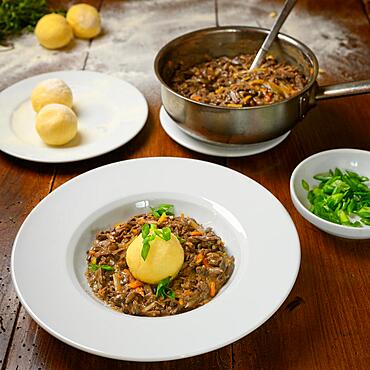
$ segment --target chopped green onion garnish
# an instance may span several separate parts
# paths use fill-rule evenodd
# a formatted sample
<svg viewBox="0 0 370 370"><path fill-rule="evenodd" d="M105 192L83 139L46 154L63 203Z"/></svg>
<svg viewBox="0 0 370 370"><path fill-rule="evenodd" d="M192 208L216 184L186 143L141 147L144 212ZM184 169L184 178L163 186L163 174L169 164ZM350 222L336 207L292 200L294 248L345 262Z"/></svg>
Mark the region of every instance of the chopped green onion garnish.
<svg viewBox="0 0 370 370"><path fill-rule="evenodd" d="M150 227L149 224L144 224L142 228L142 235L143 239L147 237L148 236L150 231Z"/></svg>
<svg viewBox="0 0 370 370"><path fill-rule="evenodd" d="M150 248L150 242L154 240L155 239L155 235L148 235L147 237L143 238L143 246L141 252L141 256L143 259L145 261L148 255Z"/></svg>
<svg viewBox="0 0 370 370"><path fill-rule="evenodd" d="M155 207L151 207L151 210L154 217L158 219L164 213L167 215L174 215L174 206L171 204L160 204L159 206Z"/></svg>
<svg viewBox="0 0 370 370"><path fill-rule="evenodd" d="M93 270L93 271L97 271L99 268L103 270L112 271L114 270L114 267L107 265L89 264L89 268Z"/></svg>
<svg viewBox="0 0 370 370"><path fill-rule="evenodd" d="M168 297L172 299L175 299L175 294L171 288L169 288L170 280L171 282L171 277L167 277L159 282L156 289L156 296L159 297L167 298Z"/></svg>
<svg viewBox="0 0 370 370"><path fill-rule="evenodd" d="M302 187L307 191L309 191L309 186L307 182L303 179L302 180Z"/></svg>
<svg viewBox="0 0 370 370"><path fill-rule="evenodd" d="M311 204L310 211L322 218L337 224L355 227L360 227L370 224L370 189L365 183L370 180L366 176L361 176L354 172L348 171L342 171L336 167L335 171L329 169L329 173L317 174L313 178L321 182L310 190L308 183L302 179L302 187L308 192L307 198ZM353 220L356 215L359 220Z"/></svg>
<svg viewBox="0 0 370 370"><path fill-rule="evenodd" d="M164 227L162 230L162 239L166 241L169 241L171 238L171 229L168 227Z"/></svg>
<svg viewBox="0 0 370 370"><path fill-rule="evenodd" d="M162 229L157 229L157 225L153 224L144 224L142 228L143 247L142 248L141 252L141 256L145 262L148 255L150 248L150 242L154 240L156 236L157 236L166 241L169 241L171 238L171 230L169 227L165 227ZM152 232L152 234L149 233Z"/></svg>

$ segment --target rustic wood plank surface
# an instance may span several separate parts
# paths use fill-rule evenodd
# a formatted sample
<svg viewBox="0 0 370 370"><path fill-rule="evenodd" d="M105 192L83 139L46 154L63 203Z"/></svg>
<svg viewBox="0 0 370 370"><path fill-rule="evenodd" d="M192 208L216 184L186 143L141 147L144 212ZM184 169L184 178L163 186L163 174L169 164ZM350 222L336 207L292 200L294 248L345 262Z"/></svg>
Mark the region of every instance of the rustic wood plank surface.
<svg viewBox="0 0 370 370"><path fill-rule="evenodd" d="M369 241L347 241L323 233L304 220L293 207L289 193L289 178L293 169L301 160L318 151L340 147L370 149L370 96L355 97L322 102L298 125L281 145L267 152L255 156L229 160L197 154L174 143L161 128L158 116L160 105L159 85L155 78L152 65L155 54L164 43L177 36L193 29L215 25L217 17L221 25L242 24L270 27L274 19L271 12L279 10L282 1L265 1L219 0L217 13L213 0L200 1L171 0L106 1L90 1L100 8L104 27L104 35L91 42L80 40L63 51L47 51L37 45L32 34L14 40L14 49L0 54L0 90L15 82L38 73L64 69L83 69L100 71L122 78L136 85L146 96L150 110L148 122L140 134L128 144L106 155L78 163L59 165L43 165L22 161L0 153L0 358L2 369L186 369L367 369L370 362L369 346L370 340L369 256ZM179 361L145 364L104 359L72 348L49 335L34 322L19 303L12 285L9 272L11 245L22 222L33 207L51 191L74 176L101 165L121 160L148 156L175 156L201 159L228 166L256 180L272 192L285 206L295 222L301 239L302 257L301 270L294 288L286 301L274 316L253 333L233 344L211 353ZM317 55L322 70L319 79L321 84L370 78L370 27L359 0L351 0L346 2L301 0L290 16L283 30L306 43Z"/></svg>

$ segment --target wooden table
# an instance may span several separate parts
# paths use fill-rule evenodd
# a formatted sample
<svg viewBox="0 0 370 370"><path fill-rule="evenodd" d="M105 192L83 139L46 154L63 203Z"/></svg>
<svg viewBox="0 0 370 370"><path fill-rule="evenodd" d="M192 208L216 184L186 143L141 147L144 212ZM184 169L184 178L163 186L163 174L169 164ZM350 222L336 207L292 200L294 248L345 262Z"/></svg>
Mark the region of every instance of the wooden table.
<svg viewBox="0 0 370 370"><path fill-rule="evenodd" d="M100 8L105 31L102 36L91 42L77 40L74 45L63 51L48 51L37 45L33 35L26 35L14 40L14 50L0 52L0 90L20 80L42 72L66 69L94 70L120 77L136 85L146 96L150 109L148 122L140 134L128 144L104 156L77 163L57 165L31 163L0 153L0 364L3 369L187 369L370 369L370 281L369 277L370 241L350 241L327 235L304 220L293 207L289 192L289 178L294 167L307 156L323 150L344 147L370 150L370 96L360 96L322 102L298 125L281 145L265 153L239 159L224 159L197 154L176 144L162 130L158 116L160 105L159 85L154 76L152 65L154 56L161 46L172 38L193 29L221 24L241 24L270 27L274 19L272 12L280 10L281 2L253 0L219 0L218 6L211 0L186 0L90 1ZM296 283L288 298L275 315L253 333L231 345L210 353L179 361L144 364L110 360L91 355L68 346L48 334L33 321L18 301L10 278L10 256L13 241L20 226L27 215L38 202L57 187L75 176L98 166L125 159L152 156L175 156L201 159L230 167L256 180L272 192L288 210L296 225L300 236L302 252L301 269ZM330 83L370 78L370 27L360 0L336 1L300 0L289 18L283 30L304 42L316 52L320 65L320 83ZM206 328L194 328L194 336L197 331Z"/></svg>

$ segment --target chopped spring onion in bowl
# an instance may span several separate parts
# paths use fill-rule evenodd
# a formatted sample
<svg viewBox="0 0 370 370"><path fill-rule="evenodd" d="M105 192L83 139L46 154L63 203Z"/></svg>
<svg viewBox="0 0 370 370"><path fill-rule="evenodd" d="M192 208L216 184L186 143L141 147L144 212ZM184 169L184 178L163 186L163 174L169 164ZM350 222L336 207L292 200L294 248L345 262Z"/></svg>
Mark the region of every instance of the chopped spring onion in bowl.
<svg viewBox="0 0 370 370"><path fill-rule="evenodd" d="M290 190L293 203L300 214L307 220L320 229L330 234L351 239L370 239L370 152L356 149L336 149L315 154L301 162L292 173L290 181Z"/></svg>
<svg viewBox="0 0 370 370"><path fill-rule="evenodd" d="M365 176L361 176L357 173L336 168L335 170L330 169L328 173L318 174L312 177L320 183L310 189L306 181L302 178L302 186L307 192L307 198L311 204L310 211L316 215L322 218L335 223L348 226L359 227L366 225L370 225L370 187L366 184L369 183L369 178Z"/></svg>

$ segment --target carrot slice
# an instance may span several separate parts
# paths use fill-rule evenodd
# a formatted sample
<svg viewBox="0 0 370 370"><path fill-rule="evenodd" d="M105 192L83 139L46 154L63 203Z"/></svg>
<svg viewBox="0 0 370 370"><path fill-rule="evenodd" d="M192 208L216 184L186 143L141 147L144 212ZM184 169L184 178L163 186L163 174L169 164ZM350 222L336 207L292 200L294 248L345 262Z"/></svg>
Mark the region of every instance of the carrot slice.
<svg viewBox="0 0 370 370"><path fill-rule="evenodd" d="M199 231L192 231L190 234L193 236L199 236L203 235L203 233Z"/></svg>
<svg viewBox="0 0 370 370"><path fill-rule="evenodd" d="M163 213L162 214L158 220L158 224L164 222L166 220L167 216L165 212Z"/></svg>
<svg viewBox="0 0 370 370"><path fill-rule="evenodd" d="M143 298L145 294L143 289L142 287L138 287L134 289L136 290L135 291L140 295L141 295Z"/></svg>
<svg viewBox="0 0 370 370"><path fill-rule="evenodd" d="M209 283L210 295L212 297L214 297L216 293L216 290L215 283L216 282L212 281Z"/></svg>
<svg viewBox="0 0 370 370"><path fill-rule="evenodd" d="M207 269L211 267L210 266L206 258L203 259L203 264Z"/></svg>
<svg viewBox="0 0 370 370"><path fill-rule="evenodd" d="M194 95L195 96L191 96L191 99L196 101L199 102L200 102L202 98L200 96Z"/></svg>
<svg viewBox="0 0 370 370"><path fill-rule="evenodd" d="M138 280L135 280L133 281L128 284L131 287L129 288L135 289L144 285L143 284L142 282Z"/></svg>
<svg viewBox="0 0 370 370"><path fill-rule="evenodd" d="M204 256L202 253L199 253L196 258L195 263L198 265L200 265L203 260Z"/></svg>
<svg viewBox="0 0 370 370"><path fill-rule="evenodd" d="M124 269L123 271L127 276L130 283L134 281L135 280L133 276L128 269Z"/></svg>

